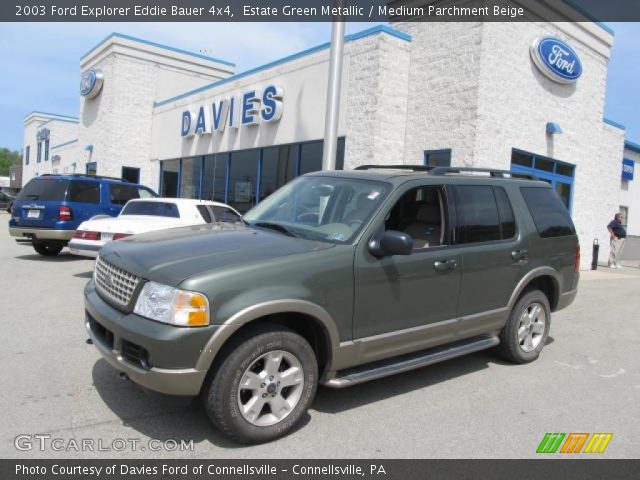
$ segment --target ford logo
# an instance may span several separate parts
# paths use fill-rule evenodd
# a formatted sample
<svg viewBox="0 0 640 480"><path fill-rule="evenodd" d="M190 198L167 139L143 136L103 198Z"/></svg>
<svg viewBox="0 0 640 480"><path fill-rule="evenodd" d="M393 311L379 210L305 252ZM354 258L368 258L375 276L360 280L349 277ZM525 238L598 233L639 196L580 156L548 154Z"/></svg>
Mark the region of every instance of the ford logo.
<svg viewBox="0 0 640 480"><path fill-rule="evenodd" d="M103 83L104 78L103 74L100 70L96 69L90 69L82 74L80 85L80 94L86 98L90 99L96 97L100 93Z"/></svg>
<svg viewBox="0 0 640 480"><path fill-rule="evenodd" d="M542 37L535 40L531 48L531 56L535 64L542 73L550 79L558 83L567 84L576 82L582 73L582 64L580 59L575 50L566 43L556 38L550 37Z"/></svg>

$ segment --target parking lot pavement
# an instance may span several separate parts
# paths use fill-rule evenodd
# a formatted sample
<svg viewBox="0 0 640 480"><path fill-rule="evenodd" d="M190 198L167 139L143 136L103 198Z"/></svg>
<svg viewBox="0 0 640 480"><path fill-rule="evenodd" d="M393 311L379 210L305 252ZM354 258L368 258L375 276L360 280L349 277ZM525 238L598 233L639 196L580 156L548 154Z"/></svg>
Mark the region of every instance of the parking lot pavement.
<svg viewBox="0 0 640 480"><path fill-rule="evenodd" d="M91 276L93 261L70 256L65 250L59 257L45 258L36 254L30 246L18 245L8 237L6 213L0 216L0 255L2 328L0 408L0 457L21 458L63 457L182 458L348 458L535 457L535 450L546 432L610 432L614 434L604 456L610 458L637 458L640 448L640 314L640 272L636 269L584 271L576 303L553 317L550 342L537 362L522 366L509 365L487 351L341 391L321 388L303 426L287 437L266 446L241 447L226 440L211 427L199 405L144 392L131 382L121 380L91 344L87 345L83 322L82 288ZM39 451L36 442L32 451L17 451L13 440L20 434L50 434L65 451ZM193 451L155 452L146 447L149 438L193 441ZM101 448L120 448L122 438L130 445L123 451L77 452L72 445L84 438L102 442ZM136 452L129 446L139 438Z"/></svg>

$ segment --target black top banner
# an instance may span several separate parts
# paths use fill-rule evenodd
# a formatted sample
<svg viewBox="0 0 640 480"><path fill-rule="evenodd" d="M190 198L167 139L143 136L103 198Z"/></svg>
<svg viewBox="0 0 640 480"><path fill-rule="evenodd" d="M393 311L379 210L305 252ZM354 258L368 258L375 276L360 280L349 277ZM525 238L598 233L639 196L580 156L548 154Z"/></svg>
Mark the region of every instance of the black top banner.
<svg viewBox="0 0 640 480"><path fill-rule="evenodd" d="M352 22L383 22L397 20L428 22L433 21L554 21L597 22L640 21L640 2L635 0L385 0L53 0L3 0L0 4L0 22L96 22L109 21L132 22L318 22L342 20Z"/></svg>

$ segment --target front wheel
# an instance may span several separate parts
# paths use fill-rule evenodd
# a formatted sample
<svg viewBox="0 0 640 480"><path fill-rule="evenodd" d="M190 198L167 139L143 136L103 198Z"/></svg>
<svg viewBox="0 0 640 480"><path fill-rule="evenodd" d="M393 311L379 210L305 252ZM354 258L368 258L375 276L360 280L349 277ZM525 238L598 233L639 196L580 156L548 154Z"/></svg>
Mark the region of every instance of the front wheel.
<svg viewBox="0 0 640 480"><path fill-rule="evenodd" d="M54 256L60 253L63 248L63 245L57 243L49 242L37 242L33 241L33 247L38 254L45 256Z"/></svg>
<svg viewBox="0 0 640 480"><path fill-rule="evenodd" d="M260 443L273 440L286 434L298 423L313 401L317 386L317 361L313 350L307 341L293 331L275 326L239 343L218 366L204 399L206 412L216 427L227 436L241 443Z"/></svg>
<svg viewBox="0 0 640 480"><path fill-rule="evenodd" d="M516 303L511 312L508 321L500 335L500 344L498 348L499 353L506 359L512 362L521 364L531 362L537 359L547 340L551 316L549 302L545 294L538 290L532 290L522 296Z"/></svg>

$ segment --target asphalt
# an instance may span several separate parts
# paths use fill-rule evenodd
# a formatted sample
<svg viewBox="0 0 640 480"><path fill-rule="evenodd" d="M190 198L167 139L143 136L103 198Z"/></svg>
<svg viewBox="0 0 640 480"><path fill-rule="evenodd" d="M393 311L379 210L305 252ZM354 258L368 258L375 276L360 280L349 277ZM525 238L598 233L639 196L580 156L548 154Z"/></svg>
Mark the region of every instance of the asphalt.
<svg viewBox="0 0 640 480"><path fill-rule="evenodd" d="M93 262L64 253L54 258L42 258L29 246L15 244L4 226L0 230L0 262L2 325L0 357L0 458L269 458L532 458L545 432L610 432L614 435L602 457L611 458L637 458L640 451L640 295L640 270L632 268L583 272L577 299L571 307L553 315L550 340L538 361L524 366L509 365L487 351L344 390L320 389L310 412L295 432L273 443L248 448L228 442L211 425L199 405L141 391L133 382L122 380L86 340L83 324L82 288L91 276ZM63 451L39 451L37 441L29 452L17 450L14 439L20 434L45 434L58 439ZM114 440L139 441L137 450L77 452L72 446L83 439L101 441L102 448L120 448ZM192 451L141 451L149 439L194 441ZM9 216L0 214L0 221L5 226Z"/></svg>

